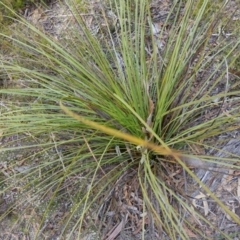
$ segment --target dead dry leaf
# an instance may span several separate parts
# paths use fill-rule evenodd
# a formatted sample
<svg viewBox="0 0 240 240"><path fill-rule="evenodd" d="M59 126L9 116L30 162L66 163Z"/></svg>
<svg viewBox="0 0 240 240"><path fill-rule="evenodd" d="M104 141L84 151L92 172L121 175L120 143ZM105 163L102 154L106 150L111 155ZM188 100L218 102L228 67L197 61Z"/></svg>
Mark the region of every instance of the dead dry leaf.
<svg viewBox="0 0 240 240"><path fill-rule="evenodd" d="M230 184L233 178L234 172L234 171L235 170L231 169L230 168L229 173L228 175L224 175L224 176L222 180L222 185L223 189L229 192L231 192L233 189L233 185Z"/></svg>
<svg viewBox="0 0 240 240"><path fill-rule="evenodd" d="M196 208L198 206L196 202L197 199L202 199L203 203L204 211L204 215L207 216L209 212L209 208L208 203L206 199L207 196L201 192L200 193L200 194L194 197L196 198L193 200L193 204Z"/></svg>
<svg viewBox="0 0 240 240"><path fill-rule="evenodd" d="M237 194L239 200L240 198L240 177L238 177L238 181ZM240 203L240 200L239 201Z"/></svg>
<svg viewBox="0 0 240 240"><path fill-rule="evenodd" d="M128 216L128 213L125 217L125 219L121 219L123 220L115 227L108 232L106 240L114 240L122 230L127 220Z"/></svg>
<svg viewBox="0 0 240 240"><path fill-rule="evenodd" d="M185 226L183 226L184 229L187 234L190 238L198 238L197 235L194 234L190 229Z"/></svg>

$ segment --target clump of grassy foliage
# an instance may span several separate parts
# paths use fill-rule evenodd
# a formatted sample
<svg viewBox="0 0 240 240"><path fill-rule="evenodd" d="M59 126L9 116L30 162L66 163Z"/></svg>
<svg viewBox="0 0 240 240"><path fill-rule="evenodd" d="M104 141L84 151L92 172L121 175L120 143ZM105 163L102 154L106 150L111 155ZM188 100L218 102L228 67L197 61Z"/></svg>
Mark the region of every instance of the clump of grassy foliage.
<svg viewBox="0 0 240 240"><path fill-rule="evenodd" d="M14 35L1 35L2 39L9 41L14 55L12 59L1 59L1 74L15 83L15 89L2 89L0 93L8 101L3 104L0 118L2 134L8 141L1 150L6 158L8 168L12 170L1 182L2 188L1 193L5 194L13 190L17 191L17 200L2 217L17 208L32 218L40 217L36 239L42 236L44 224L61 202L69 206L62 220L64 227L60 233L66 239L73 235L77 239L81 239L91 226L100 235L103 227L100 223L106 220L102 207L117 201L112 194L126 176L136 179L135 190L142 201L139 206L142 224L142 238L146 224L163 239L190 239L189 231L200 237L208 237L188 220L191 213L206 225L216 229L202 214L192 208L185 195L168 185L166 181L166 163L178 164L201 185L203 190L239 224L239 218L232 212L196 177L183 160L185 156L194 157L188 147L194 145L221 151L218 147L209 145L210 140L215 136L239 128L238 89L236 84L232 86L228 77L228 70L238 56L239 41L226 43L222 37L217 44L211 45L212 33L217 31L223 5L214 12L215 7L210 8L210 1L203 1L198 5L191 1L185 1L184 8L181 1L175 1L165 22L158 36L154 35L150 11L150 1L106 1L107 10L100 7L101 16L105 24L100 24L100 31L97 36L92 35L78 11L79 2L69 1L68 6L74 16L75 25L67 30L66 35L57 40L20 18L18 24L22 26ZM110 11L116 18L115 30L109 24L108 15ZM221 109L223 103L231 105L226 115ZM232 165L239 159L235 156L228 159L228 165ZM12 152L20 153L25 157L7 157ZM163 49L159 48L159 43L167 31ZM215 162L211 156L200 156L205 161ZM212 117L204 117L207 112L213 112ZM33 208L36 214L27 214ZM218 164L226 164L218 158ZM219 230L220 234L229 237ZM218 87L219 91L213 91Z"/></svg>

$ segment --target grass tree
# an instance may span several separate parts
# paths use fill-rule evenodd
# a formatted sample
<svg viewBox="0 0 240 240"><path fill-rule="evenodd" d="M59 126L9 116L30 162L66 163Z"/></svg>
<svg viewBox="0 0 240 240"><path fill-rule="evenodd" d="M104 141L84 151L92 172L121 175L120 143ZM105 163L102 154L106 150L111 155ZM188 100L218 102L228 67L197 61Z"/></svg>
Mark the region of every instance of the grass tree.
<svg viewBox="0 0 240 240"><path fill-rule="evenodd" d="M219 31L220 27L230 23L223 13L225 6L207 1L173 1L168 14L160 27L152 20L151 5L149 0L107 1L97 9L102 19L94 24L98 32L93 34L86 21L86 14L81 14L79 1L67 1L65 6L72 15L72 22L61 37L57 39L38 27L32 25L20 17L16 19L17 26L11 34L0 34L5 48L10 48L9 56L1 56L1 77L11 82L11 86L0 90L3 99L1 109L2 159L6 163L1 180L1 193L6 195L14 192L17 196L17 200L13 201L0 219L4 219L9 213L22 211L22 215L17 214L16 227L27 220L30 227L32 219L37 219L37 227L33 237L38 239L43 235L47 221L58 207L64 205L64 213L61 217L62 230L60 234L65 239L81 239L92 231L99 236L108 234L107 239L114 239L125 227L132 225L137 236L143 239L150 235L164 239L187 239L196 236L206 239L212 237L202 231L201 227L196 227L196 222L215 230L228 239L231 239L199 211L193 208L191 200L184 190L173 184L178 180L191 178L201 187L203 192L218 204L236 223L240 222L238 216L233 212L206 186L197 177L191 167L205 167L214 164L238 168L235 164L239 159L236 155L217 160L208 154L196 157L193 147L221 151L224 141L219 146L212 144L218 136L239 129L238 86L236 79L229 78L229 71L239 58L239 41L234 39L236 29L232 29L233 37L227 40ZM169 169L174 169L176 174L171 176ZM184 169L186 175L179 174ZM213 39L218 32L217 40Z"/></svg>

